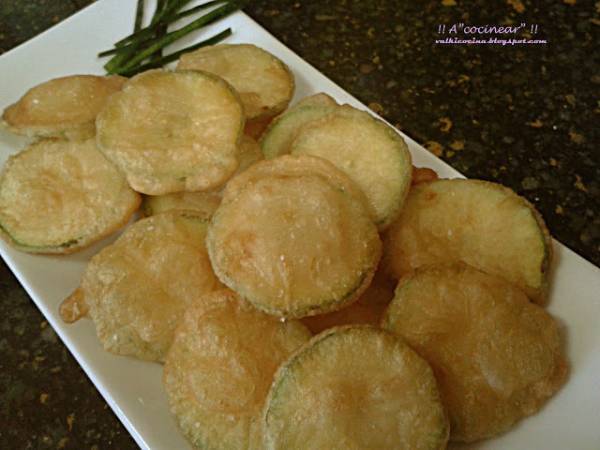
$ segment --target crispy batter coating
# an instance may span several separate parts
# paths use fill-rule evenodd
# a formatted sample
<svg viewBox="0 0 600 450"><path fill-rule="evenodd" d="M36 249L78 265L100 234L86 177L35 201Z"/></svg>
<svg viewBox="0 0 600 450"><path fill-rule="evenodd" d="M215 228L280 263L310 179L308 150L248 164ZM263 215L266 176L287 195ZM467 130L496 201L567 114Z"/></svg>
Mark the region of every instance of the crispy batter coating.
<svg viewBox="0 0 600 450"><path fill-rule="evenodd" d="M392 128L363 111L345 105L336 109L333 113L316 120L311 120L300 128L290 147L290 153L294 155L311 155L321 157L330 161L349 176L364 191L375 217L379 230L386 229L398 215L410 187L412 171L411 158L407 145L399 134Z"/></svg>
<svg viewBox="0 0 600 450"><path fill-rule="evenodd" d="M293 74L283 62L270 53L254 45L248 44L220 44L204 47L198 50L182 55L177 66L177 70L200 70L216 74L224 79L239 92L247 119L255 119L261 117L272 117L284 110L289 103L293 95L295 86Z"/></svg>
<svg viewBox="0 0 600 450"><path fill-rule="evenodd" d="M260 312L243 302L232 291L222 290L204 296L198 304L188 310L176 333L173 344L166 358L163 381L170 401L172 411L176 416L180 427L191 443L197 448L261 449L262 436L260 422L263 405L275 371L286 358L310 338L310 332L297 321L281 322L276 318Z"/></svg>
<svg viewBox="0 0 600 450"><path fill-rule="evenodd" d="M174 192L208 190L220 186L234 173L238 164L238 145L243 131L244 121L242 106L237 95L227 83L212 74L193 71L171 72L163 70L151 70L135 76L126 83L122 91L112 96L98 116L96 123L98 146L126 175L131 186L140 193L158 195Z"/></svg>
<svg viewBox="0 0 600 450"><path fill-rule="evenodd" d="M140 197L128 185L125 179L115 166L99 152L93 139L85 141L48 140L41 140L9 158L0 176L0 234L10 243L21 250L34 253L72 253L95 242L124 225L140 205Z"/></svg>
<svg viewBox="0 0 600 450"><path fill-rule="evenodd" d="M285 155L274 159L257 163L240 175L233 177L227 184L223 193L226 200L234 198L248 185L262 178L269 176L292 176L317 175L325 179L331 184L351 197L362 204L367 210L368 206L368 202L364 194L356 184L346 175L327 160L317 157L306 155L295 156L291 155Z"/></svg>
<svg viewBox="0 0 600 450"><path fill-rule="evenodd" d="M289 153L291 145L302 126L309 122L323 117L333 112L339 105L329 96L323 93L319 93L304 98L275 118L271 123L261 138L261 147L266 159L270 159L285 154Z"/></svg>
<svg viewBox="0 0 600 450"><path fill-rule="evenodd" d="M522 418L538 411L548 398L554 394L565 381L567 366L562 351L557 324L545 310L529 301L524 293L501 279L465 265L460 264L452 266L435 266L418 270L400 281L394 299L385 314L382 326L406 339L409 345L430 363L436 375L451 422L451 440L468 442L493 436L505 431Z"/></svg>
<svg viewBox="0 0 600 450"><path fill-rule="evenodd" d="M223 201L213 216L207 238L207 246L213 267L222 282L265 312L292 318L302 317L335 310L355 300L369 284L380 258L380 243L377 231L362 202L319 173L294 174L285 170L268 172L269 164L259 163L239 176L249 181L238 185L235 178L227 185ZM265 173L254 180L254 173Z"/></svg>
<svg viewBox="0 0 600 450"><path fill-rule="evenodd" d="M194 192L180 192L155 196L145 196L143 202L142 208L145 215L148 216L175 209L192 210L201 215L208 220L216 210L221 202L223 192L219 189L217 190ZM247 136L243 136L240 146L239 165L236 174L239 174L255 163L263 158L260 148L255 140Z"/></svg>
<svg viewBox="0 0 600 450"><path fill-rule="evenodd" d="M532 205L509 189L498 184L476 180L453 179L434 181L413 186L400 216L388 231L385 240L385 263L389 274L397 279L423 265L462 261L487 272L501 276L522 289L535 301L543 302L547 288L547 274L552 254L551 239L543 221Z"/></svg>
<svg viewBox="0 0 600 450"><path fill-rule="evenodd" d="M265 406L265 448L270 449L350 450L369 449L436 450L446 448L449 429L448 422L432 370L427 363L396 336L374 327L353 325L333 328L318 335L298 350L277 372Z"/></svg>
<svg viewBox="0 0 600 450"><path fill-rule="evenodd" d="M95 133L95 120L97 115L104 106L109 96L121 89L127 78L116 76L73 75L54 79L45 82L30 89L19 101L5 109L2 118L5 124L15 133L32 137L58 137L78 140L93 137Z"/></svg>
<svg viewBox="0 0 600 450"><path fill-rule="evenodd" d="M79 318L83 300L96 327L97 334L105 349L116 354L134 356L143 360L163 361L172 341L174 331L185 310L201 300L202 295L221 287L211 268L204 242L207 225L206 221L190 212L173 211L140 220L128 228L115 243L105 248L92 258L83 276L80 287L61 310L62 315L71 321Z"/></svg>
<svg viewBox="0 0 600 450"><path fill-rule="evenodd" d="M413 186L418 184L437 180L439 178L436 172L430 168L413 166L412 170L412 174L411 183Z"/></svg>

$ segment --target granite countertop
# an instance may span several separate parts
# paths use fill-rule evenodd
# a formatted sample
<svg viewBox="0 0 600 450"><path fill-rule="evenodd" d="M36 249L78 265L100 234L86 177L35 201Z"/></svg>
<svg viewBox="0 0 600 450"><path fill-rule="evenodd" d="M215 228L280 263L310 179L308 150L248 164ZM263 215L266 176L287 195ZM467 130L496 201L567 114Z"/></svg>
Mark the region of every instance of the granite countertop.
<svg viewBox="0 0 600 450"><path fill-rule="evenodd" d="M558 0L539 7L537 1L513 0L502 2L443 0L413 2L350 0L269 0L253 2L244 10L308 62L466 176L501 182L528 198L541 211L553 236L592 262L600 266L600 160L598 156L600 105L596 96L600 83L600 65L592 56L600 28L600 2L577 0ZM137 448L133 441L3 262L0 263L0 448L23 449L35 448L120 449ZM32 37L89 4L89 0L0 2L0 54ZM546 45L435 45L440 25L462 24L526 25L532 37L548 40Z"/></svg>

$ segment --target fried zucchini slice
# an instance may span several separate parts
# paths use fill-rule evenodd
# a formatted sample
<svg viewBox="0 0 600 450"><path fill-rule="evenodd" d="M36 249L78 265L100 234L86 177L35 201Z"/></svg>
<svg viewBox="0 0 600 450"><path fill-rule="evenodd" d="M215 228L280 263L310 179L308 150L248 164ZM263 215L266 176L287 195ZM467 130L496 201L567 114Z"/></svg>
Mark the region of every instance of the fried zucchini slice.
<svg viewBox="0 0 600 450"><path fill-rule="evenodd" d="M356 184L347 176L328 161L321 158L310 156L297 156L285 155L274 159L257 163L243 173L232 178L227 184L223 192L225 198L229 199L233 198L248 185L264 177L273 176L300 176L316 174L363 205L365 209L368 209L368 203L364 194Z"/></svg>
<svg viewBox="0 0 600 450"><path fill-rule="evenodd" d="M291 155L307 154L321 157L330 161L343 171L359 185L365 193L375 217L379 229L383 230L396 218L402 207L406 195L410 187L412 169L410 153L406 144L400 135L390 127L363 111L344 105L331 114L317 120L310 121L300 129L290 147Z"/></svg>
<svg viewBox="0 0 600 450"><path fill-rule="evenodd" d="M547 288L547 276L552 254L550 236L542 219L531 204L506 187L486 181L453 179L434 181L414 186L409 195L402 214L388 231L385 240L385 262L389 273L397 279L416 268L427 264L448 263L463 261L486 272L503 277L523 290L536 302L543 302Z"/></svg>
<svg viewBox="0 0 600 450"><path fill-rule="evenodd" d="M95 133L95 121L96 117L107 101L108 97L122 88L126 78L118 76L74 75L53 79L40 84L29 90L19 101L5 109L2 119L11 132L30 137L56 137L70 139L81 140L93 137Z"/></svg>
<svg viewBox="0 0 600 450"><path fill-rule="evenodd" d="M264 312L284 317L297 318L336 310L354 301L370 283L380 256L380 242L377 230L367 212L363 203L318 173L296 175L285 173L266 175L246 184L233 196L228 183L223 201L212 218L207 238L207 244L213 268L221 281ZM260 171L260 163L239 177L244 177L249 171Z"/></svg>
<svg viewBox="0 0 600 450"><path fill-rule="evenodd" d="M181 56L177 66L177 70L199 70L213 73L221 77L231 84L239 94L243 104L247 119L255 119L261 117L272 117L284 110L289 103L293 95L295 86L293 75L287 66L279 59L270 53L254 45L248 44L220 44L212 46L208 46Z"/></svg>
<svg viewBox="0 0 600 450"><path fill-rule="evenodd" d="M172 211L143 219L133 224L111 245L106 247L93 257L87 266L79 287L61 310L69 322L78 319L81 313L73 317L67 314L75 301L78 311L85 310L94 323L98 337L106 350L115 354L133 356L139 359L162 362L172 342L175 329L186 309L201 301L202 295L221 287L211 268L204 242L207 228L206 220L190 211Z"/></svg>
<svg viewBox="0 0 600 450"><path fill-rule="evenodd" d="M296 103L292 108L289 108L286 112L291 112L299 108L306 106L325 106L334 107L338 106L337 102L330 96L325 93L321 92L303 98Z"/></svg>
<svg viewBox="0 0 600 450"><path fill-rule="evenodd" d="M304 98L273 120L262 137L260 143L266 159L270 159L284 154L289 153L289 148L299 129L310 120L314 120L332 112L339 105L328 95L324 93L319 93Z"/></svg>
<svg viewBox="0 0 600 450"><path fill-rule="evenodd" d="M393 297L395 284L394 282L386 277L379 268L376 272L370 285L355 302L339 310L324 314L306 317L301 320L313 334L319 333L329 328L336 326L355 324L362 324L379 325L384 311Z"/></svg>
<svg viewBox="0 0 600 450"><path fill-rule="evenodd" d="M529 301L523 292L500 278L462 264L447 266L430 266L405 277L399 283L394 298L384 316L382 326L404 338L412 348L430 363L436 375L451 422L451 440L468 442L490 437L508 430L518 420L538 411L548 398L554 394L565 381L567 366L562 351L557 324L545 310Z"/></svg>
<svg viewBox="0 0 600 450"><path fill-rule="evenodd" d="M214 190L212 191L190 192L181 192L156 196L144 196L142 208L145 215L149 216L170 210L177 209L192 210L198 213L203 217L210 218L221 202L222 194L221 190ZM247 136L243 136L240 147L239 164L236 173L241 173L256 162L262 159L262 153L258 144L255 140Z"/></svg>
<svg viewBox="0 0 600 450"><path fill-rule="evenodd" d="M449 430L448 421L432 371L428 364L400 339L376 327L355 325L333 328L318 335L302 347L279 368L268 395L264 413L265 445L266 449L313 449L348 450L371 449L436 450L446 448Z"/></svg>
<svg viewBox="0 0 600 450"><path fill-rule="evenodd" d="M295 350L310 339L310 332L297 321L282 321L260 312L243 302L232 291L222 290L204 296L199 303L188 310L176 332L174 341L165 361L163 382L168 395L172 411L176 416L180 428L195 448L210 449L224 448L262 450L261 412L276 369Z"/></svg>
<svg viewBox="0 0 600 450"><path fill-rule="evenodd" d="M261 148L266 159L270 159L290 152L291 145L301 128L308 123L321 118L330 114L335 110L336 106L332 106L314 105L309 103L303 106L297 106L277 117L270 125L261 140Z"/></svg>
<svg viewBox="0 0 600 450"><path fill-rule="evenodd" d="M209 190L220 186L234 173L238 164L238 146L244 126L243 110L237 95L227 83L211 74L192 71L172 72L161 70L151 70L135 76L126 83L122 91L110 97L106 105L97 118L97 143L102 152L123 171L133 189L144 194L159 195L181 191Z"/></svg>
<svg viewBox="0 0 600 450"><path fill-rule="evenodd" d="M0 235L18 249L33 253L72 253L101 239L127 223L140 204L140 196L131 189L118 169L99 152L93 139L85 141L43 140L31 145L19 153L9 158L0 176Z"/></svg>

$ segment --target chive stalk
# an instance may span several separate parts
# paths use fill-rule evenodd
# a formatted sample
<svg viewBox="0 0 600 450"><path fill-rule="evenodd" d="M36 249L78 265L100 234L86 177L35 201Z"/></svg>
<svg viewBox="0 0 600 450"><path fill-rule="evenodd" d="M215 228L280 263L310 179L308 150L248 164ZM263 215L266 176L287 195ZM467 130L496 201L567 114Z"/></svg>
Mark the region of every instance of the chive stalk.
<svg viewBox="0 0 600 450"><path fill-rule="evenodd" d="M160 23L169 24L189 15L201 11L224 1L225 0L213 0L178 13L173 14L163 19L158 23L151 24L147 27L129 35L115 43L115 47L124 47L134 41L145 40L153 36ZM110 51L115 51L118 49L114 49Z"/></svg>
<svg viewBox="0 0 600 450"><path fill-rule="evenodd" d="M160 58L155 61L141 65L127 71L119 72L120 75L129 77L144 71L161 67L166 64L176 60L183 54L193 51L202 47L216 44L232 34L231 28L228 28L210 38Z"/></svg>
<svg viewBox="0 0 600 450"><path fill-rule="evenodd" d="M145 0L138 0L137 2L135 18L134 29L134 33L138 32L142 27L143 15L144 17Z"/></svg>
<svg viewBox="0 0 600 450"><path fill-rule="evenodd" d="M205 26L236 11L239 7L238 2L230 2L204 15L185 26L175 31L169 33L158 39L151 45L135 55L123 65L112 64L109 68L117 73L126 72L134 67L159 50L171 44L189 33ZM125 58L119 60L119 63L123 62ZM118 55L112 59L117 59ZM109 69L108 64L105 68Z"/></svg>

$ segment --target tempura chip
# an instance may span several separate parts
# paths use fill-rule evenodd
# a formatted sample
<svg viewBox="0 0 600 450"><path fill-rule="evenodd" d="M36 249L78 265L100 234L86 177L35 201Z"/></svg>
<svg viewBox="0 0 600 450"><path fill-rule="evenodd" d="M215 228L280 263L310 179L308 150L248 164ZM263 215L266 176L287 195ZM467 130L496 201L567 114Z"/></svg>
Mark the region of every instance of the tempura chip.
<svg viewBox="0 0 600 450"><path fill-rule="evenodd" d="M280 321L276 318L260 312L243 302L232 291L222 290L204 296L198 304L187 311L181 324L176 331L174 342L166 358L163 381L170 401L172 412L176 415L179 426L195 448L224 448L262 450L261 412L276 369L290 354L311 338L309 331L297 321Z"/></svg>
<svg viewBox="0 0 600 450"><path fill-rule="evenodd" d="M562 351L557 324L545 310L529 301L524 293L501 278L484 273L465 265L433 266L427 269L420 269L400 281L394 298L384 316L382 326L404 338L412 348L430 363L436 375L451 424L451 440L468 442L493 436L505 431L522 418L538 411L548 398L554 394L565 381L567 367Z"/></svg>
<svg viewBox="0 0 600 450"><path fill-rule="evenodd" d="M259 162L241 174L232 178L227 184L223 192L225 199L230 199L236 197L240 191L244 189L247 185L265 177L273 176L286 177L288 176L295 177L307 175L317 175L324 178L331 184L341 191L352 197L355 201L362 203L365 208L368 208L368 202L364 194L356 184L347 176L328 161L324 159L307 155L294 156L290 155L285 155L280 157L266 161Z"/></svg>
<svg viewBox="0 0 600 450"><path fill-rule="evenodd" d="M432 371L428 364L396 336L374 327L353 325L333 328L318 335L302 347L283 364L277 372L265 406L265 447L270 450L305 449L329 449L360 450L365 449L440 450L446 448L449 430L448 421Z"/></svg>
<svg viewBox="0 0 600 450"><path fill-rule="evenodd" d="M296 318L336 310L354 301L370 283L380 256L380 243L377 231L362 202L329 178L318 173L295 174L279 161L273 164L269 161L257 164L228 183L223 201L213 216L208 232L207 245L213 268L222 282L263 311L285 317ZM279 172L270 166L280 164L284 167ZM333 178L344 178L343 174L334 172ZM247 182L235 183L241 176ZM299 161L290 158L292 167ZM254 179L259 172L265 175Z"/></svg>
<svg viewBox="0 0 600 450"><path fill-rule="evenodd" d="M204 47L198 50L182 55L177 66L177 70L199 70L213 73L221 77L231 84L239 94L244 106L245 114L248 119L255 119L261 117L272 117L284 110L289 103L293 95L295 86L293 74L282 61L270 53L252 44L220 44Z"/></svg>
<svg viewBox="0 0 600 450"><path fill-rule="evenodd" d="M191 210L197 212L205 218L209 219L220 204L223 192L219 189L208 191L171 193L158 196L145 196L143 202L142 208L145 215L148 216L175 209ZM247 136L243 136L240 146L239 163L236 173L241 173L256 162L262 159L262 153L258 144L255 140Z"/></svg>
<svg viewBox="0 0 600 450"><path fill-rule="evenodd" d="M85 141L48 140L39 141L9 158L0 176L0 234L10 243L21 250L34 253L72 253L97 241L124 225L140 205L140 197L128 185L125 179L115 166L99 152L93 139Z"/></svg>
<svg viewBox="0 0 600 450"><path fill-rule="evenodd" d="M211 268L204 243L207 222L191 212L173 211L140 220L128 228L115 243L103 249L91 259L83 276L80 287L74 294L74 299L68 297L64 311L67 321L72 321L73 302L78 304L78 309L87 312L96 325L97 334L105 349L116 354L134 356L141 359L162 362L172 342L174 331L185 310L199 302L202 295L221 287Z"/></svg>
<svg viewBox="0 0 600 450"><path fill-rule="evenodd" d="M93 137L95 133L95 121L96 117L105 104L110 95L120 90L127 78L116 76L74 75L53 79L36 86L29 90L19 101L5 109L2 118L5 124L15 133L32 137L56 137L79 140Z"/></svg>
<svg viewBox="0 0 600 450"><path fill-rule="evenodd" d="M289 109L274 119L265 132L261 139L261 147L266 159L270 159L285 154L289 153L291 145L300 129L308 122L324 117L334 111L339 106L333 99L324 93L320 93L312 96L306 97Z"/></svg>
<svg viewBox="0 0 600 450"><path fill-rule="evenodd" d="M290 153L294 155L311 155L321 157L330 161L349 176L365 193L379 229L384 230L398 216L411 183L412 165L407 145L399 134L385 123L376 119L366 112L345 105L320 119L308 121L298 132L290 147Z"/></svg>
<svg viewBox="0 0 600 450"><path fill-rule="evenodd" d="M523 290L535 301L540 302L545 298L547 287L547 276L552 254L551 239L543 220L531 204L506 187L494 183L476 180L453 179L432 181L413 186L400 217L389 229L385 241L385 262L389 274L398 279L416 268L424 265L462 261L487 272L503 277Z"/></svg>
<svg viewBox="0 0 600 450"><path fill-rule="evenodd" d="M193 71L171 72L163 70L151 70L135 76L126 83L122 90L111 97L97 119L97 140L100 150L124 172L132 188L144 194L158 195L181 191L209 190L220 186L234 173L238 165L238 145L243 131L244 121L242 106L237 95L227 83L212 74Z"/></svg>

